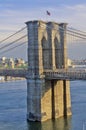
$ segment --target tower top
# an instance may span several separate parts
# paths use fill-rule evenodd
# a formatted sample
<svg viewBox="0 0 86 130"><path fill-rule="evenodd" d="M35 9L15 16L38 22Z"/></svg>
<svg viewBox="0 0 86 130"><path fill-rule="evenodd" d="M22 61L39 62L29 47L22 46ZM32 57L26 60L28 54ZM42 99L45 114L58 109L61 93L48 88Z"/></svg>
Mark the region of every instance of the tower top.
<svg viewBox="0 0 86 130"><path fill-rule="evenodd" d="M59 26L63 25L67 25L67 23L62 23L64 22L60 23L52 21L48 21L36 20L33 20L25 22L27 25L31 23L36 24L42 24L40 23L45 24L49 24L47 25L52 24L59 25Z"/></svg>

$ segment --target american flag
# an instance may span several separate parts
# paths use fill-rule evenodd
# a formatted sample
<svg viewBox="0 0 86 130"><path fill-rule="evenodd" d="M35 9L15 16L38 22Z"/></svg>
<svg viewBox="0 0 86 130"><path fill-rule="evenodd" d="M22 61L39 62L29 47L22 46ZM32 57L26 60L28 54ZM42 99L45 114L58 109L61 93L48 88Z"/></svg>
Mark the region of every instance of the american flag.
<svg viewBox="0 0 86 130"><path fill-rule="evenodd" d="M51 15L49 11L46 11L47 15L51 16L49 15Z"/></svg>

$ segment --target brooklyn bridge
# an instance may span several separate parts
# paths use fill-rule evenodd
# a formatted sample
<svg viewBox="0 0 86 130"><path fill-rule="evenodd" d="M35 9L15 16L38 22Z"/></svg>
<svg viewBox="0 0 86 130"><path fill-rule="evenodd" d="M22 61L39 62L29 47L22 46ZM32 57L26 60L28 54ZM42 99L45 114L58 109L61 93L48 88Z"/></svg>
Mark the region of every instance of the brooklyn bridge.
<svg viewBox="0 0 86 130"><path fill-rule="evenodd" d="M27 44L27 50L28 56L27 54L28 60L28 68L24 69L14 69L16 68L10 69L0 69L0 75L3 76L23 77L26 78L27 82L27 119L31 121L44 121L48 119L57 118L61 117L62 116L68 116L72 114L71 111L70 87L70 85L69 80L86 80L86 71L85 69L81 70L77 70L72 68L68 68L67 59L68 61L67 48L67 42L69 42L71 36L72 43L77 43L77 41L81 40L85 41L86 40L86 36L84 32L68 27L67 28L67 23L62 23L50 22L40 21L36 20L38 21L30 21L26 22L27 27L23 28L0 42L0 54L5 54L25 44ZM27 32L26 34L26 29L27 28Z"/></svg>

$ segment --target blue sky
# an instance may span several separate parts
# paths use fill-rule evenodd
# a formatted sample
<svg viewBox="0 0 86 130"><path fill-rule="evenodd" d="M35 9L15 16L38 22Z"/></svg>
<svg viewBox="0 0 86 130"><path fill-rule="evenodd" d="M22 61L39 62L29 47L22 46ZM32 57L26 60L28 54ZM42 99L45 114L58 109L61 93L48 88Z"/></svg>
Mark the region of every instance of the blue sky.
<svg viewBox="0 0 86 130"><path fill-rule="evenodd" d="M86 29L85 24L86 26L86 0L0 0L0 30L5 31L3 30L10 32L15 31L17 29L23 27L21 26L26 26L23 24L27 21L36 19L47 20L45 19L52 20L58 22L66 22L71 26L84 30ZM51 16L47 18L46 14L46 10L49 10L51 14Z"/></svg>
<svg viewBox="0 0 86 130"><path fill-rule="evenodd" d="M37 20L37 19L41 20L45 20L59 22L64 22L68 23L68 26L76 28L82 30L86 31L86 0L0 0L0 40L6 37L20 29L25 26L25 22L31 20ZM52 14L48 17L47 15L46 17L46 10L47 10Z"/></svg>

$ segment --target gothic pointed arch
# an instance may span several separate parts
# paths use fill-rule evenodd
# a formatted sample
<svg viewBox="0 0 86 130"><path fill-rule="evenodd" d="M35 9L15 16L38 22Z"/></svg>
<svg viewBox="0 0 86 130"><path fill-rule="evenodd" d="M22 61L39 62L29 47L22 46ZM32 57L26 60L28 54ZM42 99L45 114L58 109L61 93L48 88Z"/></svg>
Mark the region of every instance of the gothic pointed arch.
<svg viewBox="0 0 86 130"><path fill-rule="evenodd" d="M55 60L56 68L61 68L61 61L62 63L61 58L62 58L61 55L61 46L60 42L59 42L57 37L55 37L54 40L55 52Z"/></svg>
<svg viewBox="0 0 86 130"><path fill-rule="evenodd" d="M50 51L49 47L49 43L43 35L42 42L41 40L42 44L42 51L43 65L44 70L45 69L49 69L50 65L50 58L49 49Z"/></svg>

